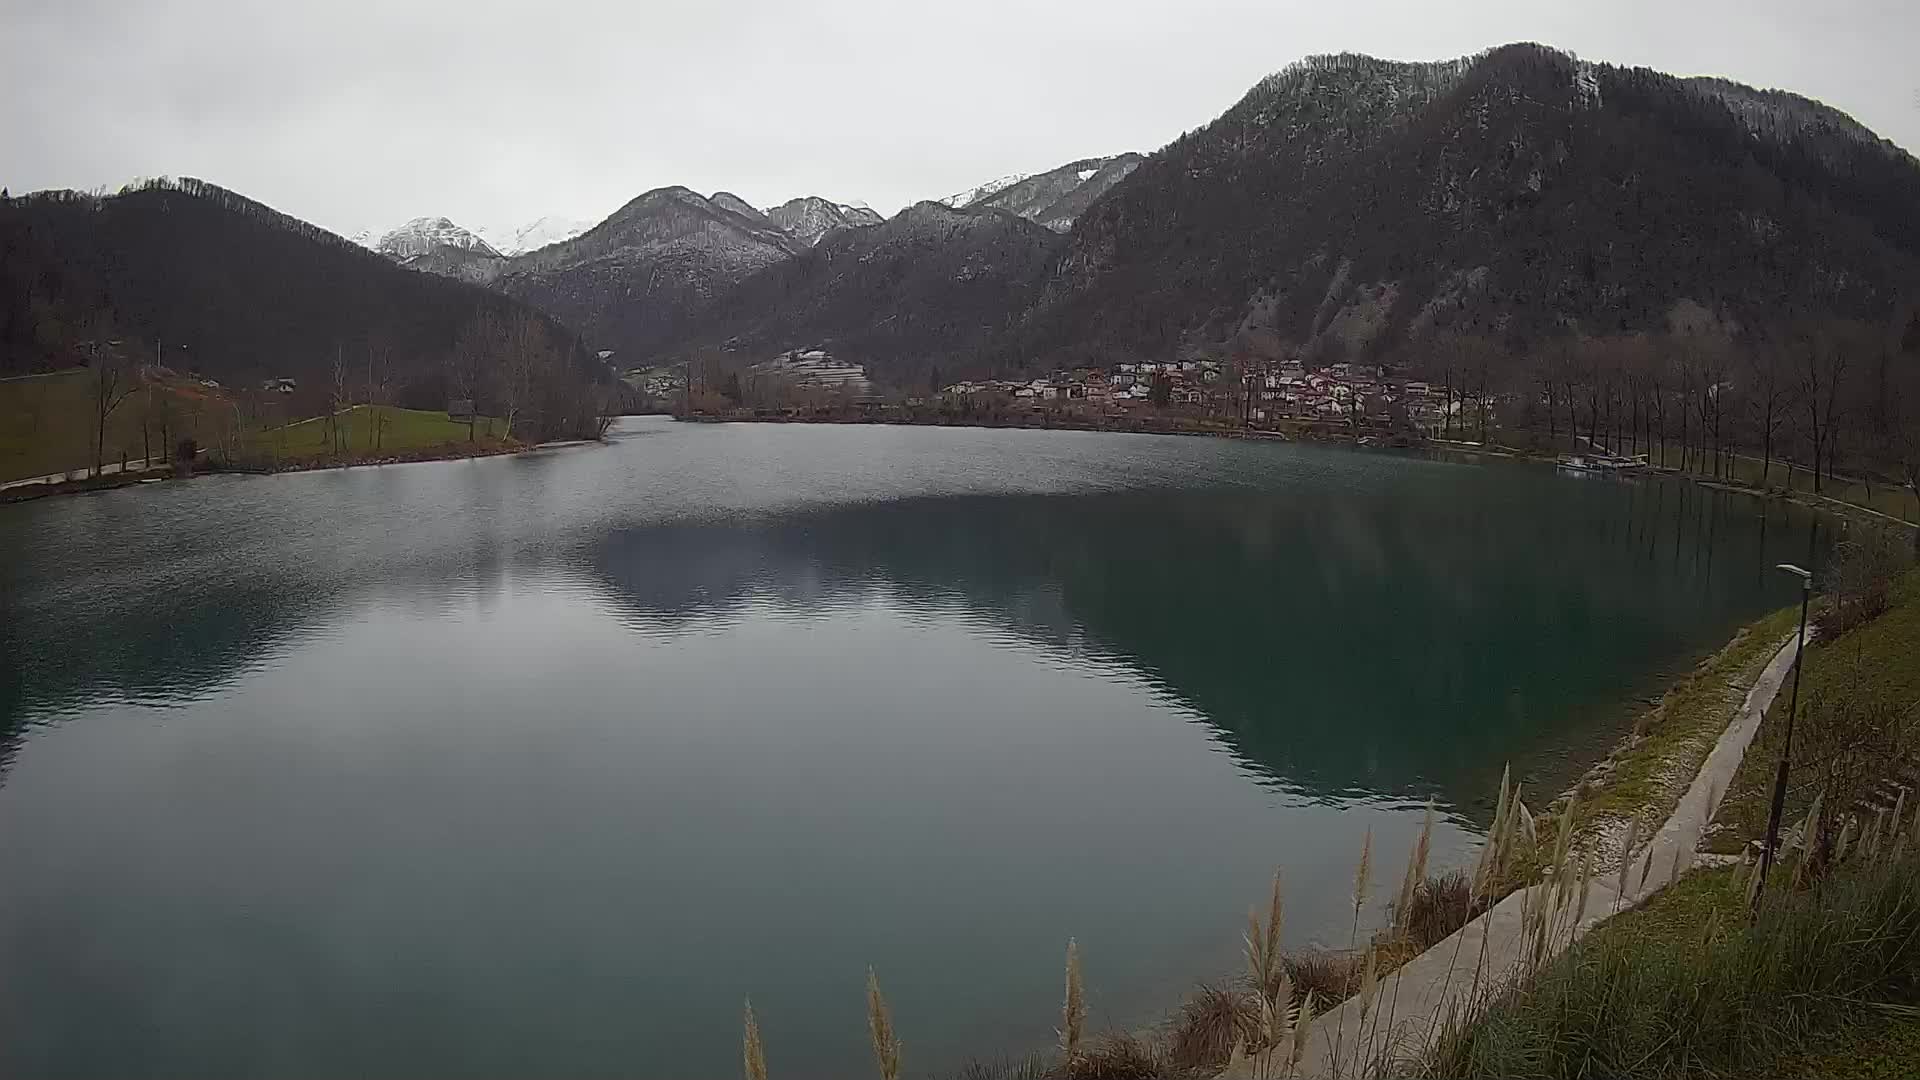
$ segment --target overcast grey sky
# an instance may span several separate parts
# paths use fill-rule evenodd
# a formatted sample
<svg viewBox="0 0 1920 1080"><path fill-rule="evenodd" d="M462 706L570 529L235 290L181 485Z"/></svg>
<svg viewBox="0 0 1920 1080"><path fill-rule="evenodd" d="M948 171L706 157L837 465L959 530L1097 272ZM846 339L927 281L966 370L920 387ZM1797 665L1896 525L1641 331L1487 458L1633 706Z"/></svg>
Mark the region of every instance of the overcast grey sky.
<svg viewBox="0 0 1920 1080"><path fill-rule="evenodd" d="M1153 0L981 0L933 6L905 0L729 0L724 3L562 0L337 0L303 4L228 0L0 0L0 182L17 192L48 187L94 188L148 175L197 175L342 233L436 213L475 227L514 225L548 213L598 219L641 191L677 182L707 193L726 188L763 207L803 193L869 203L884 213L1006 173L1037 171L1083 156L1154 148L1219 114L1260 77L1306 54L1351 50L1400 59L1444 59L1514 40L1539 40L1596 59L1778 87L1827 101L1910 150L1920 149L1920 3L1915 0L1705 0L1615 0L1435 3L1430 0Z"/></svg>

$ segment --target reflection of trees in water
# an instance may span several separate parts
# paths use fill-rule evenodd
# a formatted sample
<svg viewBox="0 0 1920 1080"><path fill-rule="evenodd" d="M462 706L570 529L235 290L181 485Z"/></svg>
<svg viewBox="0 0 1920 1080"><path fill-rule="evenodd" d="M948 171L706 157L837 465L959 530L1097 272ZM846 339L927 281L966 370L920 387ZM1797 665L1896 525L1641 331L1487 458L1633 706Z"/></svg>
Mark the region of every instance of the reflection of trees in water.
<svg viewBox="0 0 1920 1080"><path fill-rule="evenodd" d="M284 582L255 581L211 588L181 603L162 599L145 602L105 602L104 595L74 596L71 589L48 609L27 611L13 604L0 604L0 620L8 627L0 641L10 659L7 677L0 685L0 778L11 764L29 717L45 723L99 702L116 700L175 705L201 696L271 659L293 625L288 597Z"/></svg>
<svg viewBox="0 0 1920 1080"><path fill-rule="evenodd" d="M920 500L828 509L753 522L675 525L616 532L590 553L594 569L638 626L665 631L761 600L798 612L827 606L880 582L912 602L961 603L987 621L1051 646L1087 650L1122 661L1202 715L1246 762L1319 793L1440 791L1473 802L1504 759L1543 755L1567 742L1569 727L1632 690L1631 678L1717 640L1765 604L1759 504L1689 486L1654 482L1585 487L1527 470L1500 484L1443 484L1364 497L1338 492L1175 492ZM1776 519L1773 540L1786 539L1789 522ZM1672 560L1654 542L1669 535Z"/></svg>
<svg viewBox="0 0 1920 1080"><path fill-rule="evenodd" d="M504 524L513 515L496 479L471 471L463 484L441 486L442 503L408 506L408 520L396 522L378 510L406 504L402 475L369 470L353 479L365 487L304 485L304 489L251 488L243 498L217 488L237 478L219 478L181 493L177 505L123 498L57 505L32 525L20 520L0 541L22 539L19 556L0 565L0 780L4 780L29 724L53 722L91 706L114 701L176 707L202 698L271 662L301 635L372 592L426 615L469 604L486 608L504 589L514 561L538 552L523 521Z"/></svg>

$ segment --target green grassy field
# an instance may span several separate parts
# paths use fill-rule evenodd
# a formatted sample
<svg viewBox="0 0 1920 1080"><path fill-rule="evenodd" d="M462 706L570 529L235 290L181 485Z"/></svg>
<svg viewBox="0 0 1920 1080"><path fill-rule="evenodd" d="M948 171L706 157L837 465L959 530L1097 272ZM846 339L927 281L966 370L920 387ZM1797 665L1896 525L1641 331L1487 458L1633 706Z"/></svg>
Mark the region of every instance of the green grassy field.
<svg viewBox="0 0 1920 1080"><path fill-rule="evenodd" d="M46 375L0 380L0 482L91 467L93 411L86 374L81 368ZM142 426L165 410L170 440L193 438L205 445L213 441L221 418L230 407L219 393L183 379L156 386L152 398L143 390L125 398L108 418L103 463L118 463L122 458L139 459L147 449L157 458L167 454L158 443L158 424L151 425L151 438L143 443Z"/></svg>
<svg viewBox="0 0 1920 1080"><path fill-rule="evenodd" d="M359 405L344 411L338 419L345 450L334 451L325 417L282 423L274 414L279 401L256 402L253 410L237 409L228 392L183 379L168 379L128 395L109 416L102 464L170 455L161 438L161 418L165 419L166 443L190 438L209 451L221 447L238 417L249 412L266 417L239 434L234 456L239 463L283 465L323 461L415 456L456 445L487 451L500 449L500 421L482 416L475 425L470 445L468 424L451 420L445 412ZM0 482L91 468L93 409L86 372L76 369L47 375L0 380ZM376 450L375 414L380 418Z"/></svg>
<svg viewBox="0 0 1920 1080"><path fill-rule="evenodd" d="M358 405L343 411L338 418L340 436L346 448L345 454L336 453L331 443L328 422L322 416L243 435L240 457L283 463L344 457L353 458L405 455L447 446L469 444L469 424L453 420L443 411L410 410L389 406ZM494 434L502 425L493 418L479 417L472 429L472 446L483 449L497 449L502 440ZM379 421L376 450L376 417Z"/></svg>

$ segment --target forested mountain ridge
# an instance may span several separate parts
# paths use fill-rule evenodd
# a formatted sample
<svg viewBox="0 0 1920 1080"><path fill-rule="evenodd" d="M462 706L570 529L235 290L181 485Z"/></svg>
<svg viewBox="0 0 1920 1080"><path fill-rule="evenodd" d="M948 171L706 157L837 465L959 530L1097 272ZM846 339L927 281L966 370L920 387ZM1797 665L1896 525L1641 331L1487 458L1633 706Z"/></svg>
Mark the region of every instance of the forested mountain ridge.
<svg viewBox="0 0 1920 1080"><path fill-rule="evenodd" d="M122 358L138 362L164 356L165 366L248 388L263 379L293 378L308 404L323 403L338 362L351 363L354 401L376 395L391 403L443 409L450 397L485 398L495 395L495 370L509 329L518 334L522 358L539 364L523 368L515 405L529 409L535 398L564 393L566 410L581 404L589 386L610 384L610 375L562 325L511 297L449 278L410 270L347 240L214 185L183 179L150 182L107 197L54 191L0 201L0 372L16 373L75 365L90 345L118 339ZM563 404L549 401L546 418L559 422Z"/></svg>
<svg viewBox="0 0 1920 1080"><path fill-rule="evenodd" d="M1836 111L1786 94L1586 62L1546 48L1518 44L1457 61L1410 65L1351 55L1311 58L1265 79L1218 119L1152 155L1077 221L1056 267L1018 330L997 345L998 364L1014 367L1104 355L1164 358L1188 350L1412 361L1434 333L1475 334L1521 349L1547 338L1661 329L1684 300L1731 328L1791 311L1879 319L1914 279L1920 222L1920 165Z"/></svg>
<svg viewBox="0 0 1920 1080"><path fill-rule="evenodd" d="M721 347L757 358L794 348L825 346L840 360L861 363L895 382L918 383L937 367L952 371L975 361L986 342L1006 332L1037 291L1060 246L1061 238L1045 227L1003 210L958 210L930 200L916 204L876 226L835 230L808 251L755 273L688 323L688 330L661 354L685 357L704 348Z"/></svg>

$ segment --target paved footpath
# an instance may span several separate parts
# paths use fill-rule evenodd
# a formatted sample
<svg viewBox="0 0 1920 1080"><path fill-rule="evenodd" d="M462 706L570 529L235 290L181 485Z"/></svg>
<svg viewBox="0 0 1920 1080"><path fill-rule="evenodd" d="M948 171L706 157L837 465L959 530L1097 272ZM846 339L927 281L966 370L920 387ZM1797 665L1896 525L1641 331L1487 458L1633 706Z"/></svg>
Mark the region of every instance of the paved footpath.
<svg viewBox="0 0 1920 1080"><path fill-rule="evenodd" d="M38 484L49 484L87 478L91 473L91 466L86 466L64 472L0 482L0 490L4 490ZM124 469L128 472L144 471L164 464L156 460L135 459L127 461ZM103 463L100 471L104 475L116 474L122 471L120 462Z"/></svg>
<svg viewBox="0 0 1920 1080"><path fill-rule="evenodd" d="M1480 996L1511 982L1522 970L1522 913L1528 904L1549 903L1547 885L1517 891L1452 936L1380 980L1368 1021L1367 1039L1359 1039L1359 1002L1353 998L1314 1020L1310 1041L1297 1075L1304 1078L1328 1078L1374 1072L1356 1067L1356 1052L1364 1053L1359 1065L1385 1054L1404 1060L1416 1059L1452 1013L1465 1014L1475 993L1475 969L1481 967ZM1792 668L1797 645L1791 636L1767 665L1667 821L1652 837L1652 872L1642 885L1639 875L1646 847L1636 848L1625 896L1616 890L1617 871L1596 872L1587 890L1584 921L1549 940L1549 955L1557 953L1615 913L1638 905L1686 871L1705 829L1754 738L1760 722ZM1339 1062L1333 1060L1336 1031L1344 1043ZM1392 1015L1391 1031L1383 1027L1389 1010Z"/></svg>

